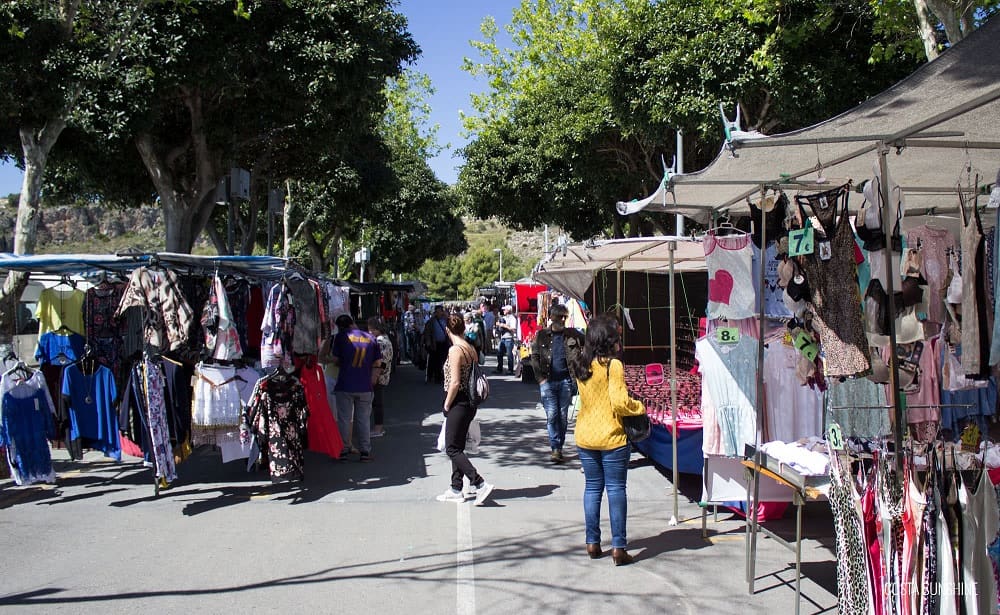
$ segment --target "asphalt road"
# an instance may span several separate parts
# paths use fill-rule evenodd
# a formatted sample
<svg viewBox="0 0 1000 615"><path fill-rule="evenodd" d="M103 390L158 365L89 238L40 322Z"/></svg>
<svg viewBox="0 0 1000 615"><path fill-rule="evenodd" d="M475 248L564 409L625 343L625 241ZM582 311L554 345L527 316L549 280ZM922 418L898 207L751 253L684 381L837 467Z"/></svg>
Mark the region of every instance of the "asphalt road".
<svg viewBox="0 0 1000 615"><path fill-rule="evenodd" d="M496 489L489 505L442 503L433 499L449 485L450 462L434 448L442 419L440 387L425 384L414 367L403 364L386 392L388 436L376 441L374 463L339 462L309 452L302 488L272 486L263 473L248 474L242 462L223 464L217 452L203 447L178 467L179 480L155 498L150 471L134 460L117 465L90 451L81 462L70 462L63 451L53 451L59 477L57 486L16 487L9 479L0 483L0 611L14 613L356 613L455 614L724 613L794 613L794 555L770 538L758 540L756 594L750 596L745 577L744 524L724 511L708 519L707 536L702 535L699 476L681 480L681 522L671 527L672 489L668 475L634 452L628 480L631 566L614 567L609 556L593 561L585 553L582 504L583 478L573 446L564 465L550 464L544 418L535 386L491 374L492 395L480 413L484 442L473 462ZM829 508L823 502L806 506L801 613L836 612L835 562ZM790 518L772 525L788 538L795 529ZM611 536L604 512L605 549Z"/></svg>

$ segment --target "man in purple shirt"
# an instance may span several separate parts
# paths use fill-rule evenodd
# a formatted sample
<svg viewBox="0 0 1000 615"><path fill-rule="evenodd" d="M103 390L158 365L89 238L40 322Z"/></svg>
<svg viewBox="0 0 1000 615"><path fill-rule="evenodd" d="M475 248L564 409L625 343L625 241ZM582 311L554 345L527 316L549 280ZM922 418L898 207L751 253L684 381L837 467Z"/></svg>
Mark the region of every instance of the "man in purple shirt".
<svg viewBox="0 0 1000 615"><path fill-rule="evenodd" d="M360 462L370 462L374 459L370 438L373 386L383 365L380 349L376 339L369 334L358 329L351 316L345 314L338 317L335 322L338 332L331 345L332 362L340 367L334 391L336 400L338 426L345 447L340 459L346 460L350 452L346 444L351 441L351 424L353 420L353 443L360 450Z"/></svg>

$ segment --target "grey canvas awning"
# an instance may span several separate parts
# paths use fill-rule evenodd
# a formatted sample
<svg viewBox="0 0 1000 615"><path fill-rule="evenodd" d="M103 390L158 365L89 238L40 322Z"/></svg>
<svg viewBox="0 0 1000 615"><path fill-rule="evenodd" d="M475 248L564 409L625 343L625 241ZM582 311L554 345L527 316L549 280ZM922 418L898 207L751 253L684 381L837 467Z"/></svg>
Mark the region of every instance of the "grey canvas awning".
<svg viewBox="0 0 1000 615"><path fill-rule="evenodd" d="M908 210L915 213L931 209L955 209L957 184L966 184L968 168L982 176L983 183L993 183L1000 163L1000 19L994 18L957 44L898 83L847 112L816 125L779 135L756 138L735 138L705 170L674 176L646 200L619 204L622 214L641 210L679 213L704 223L717 211L747 212L745 198L758 191L761 184L796 187L796 179L810 182L818 177L853 179L856 183L872 177L880 143L892 149L888 161L891 177L904 191Z"/></svg>

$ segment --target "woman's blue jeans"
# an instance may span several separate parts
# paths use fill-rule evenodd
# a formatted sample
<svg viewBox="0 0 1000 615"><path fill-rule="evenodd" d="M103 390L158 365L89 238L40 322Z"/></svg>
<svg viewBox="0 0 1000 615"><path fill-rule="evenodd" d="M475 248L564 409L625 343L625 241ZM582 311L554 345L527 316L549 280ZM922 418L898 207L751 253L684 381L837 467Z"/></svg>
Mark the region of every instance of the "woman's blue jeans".
<svg viewBox="0 0 1000 615"><path fill-rule="evenodd" d="M626 529L627 507L626 482L628 461L630 457L630 448L627 444L619 448L605 451L577 447L585 477L584 507L586 530L586 544L601 543L600 513L603 491L607 490L612 538L611 548L627 548Z"/></svg>

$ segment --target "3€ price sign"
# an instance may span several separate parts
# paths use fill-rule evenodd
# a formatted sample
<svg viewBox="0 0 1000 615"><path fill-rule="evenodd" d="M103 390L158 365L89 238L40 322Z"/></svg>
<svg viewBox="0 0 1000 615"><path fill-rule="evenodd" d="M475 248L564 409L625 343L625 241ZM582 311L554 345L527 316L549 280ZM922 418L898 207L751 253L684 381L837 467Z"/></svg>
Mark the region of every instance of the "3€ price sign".
<svg viewBox="0 0 1000 615"><path fill-rule="evenodd" d="M740 340L740 333L738 328L734 327L721 327L716 330L716 340L721 344L737 344Z"/></svg>
<svg viewBox="0 0 1000 615"><path fill-rule="evenodd" d="M814 253L814 230L810 225L805 228L789 231L788 254L791 257Z"/></svg>

